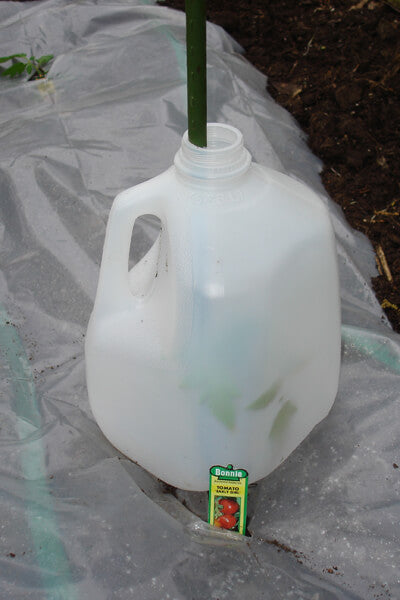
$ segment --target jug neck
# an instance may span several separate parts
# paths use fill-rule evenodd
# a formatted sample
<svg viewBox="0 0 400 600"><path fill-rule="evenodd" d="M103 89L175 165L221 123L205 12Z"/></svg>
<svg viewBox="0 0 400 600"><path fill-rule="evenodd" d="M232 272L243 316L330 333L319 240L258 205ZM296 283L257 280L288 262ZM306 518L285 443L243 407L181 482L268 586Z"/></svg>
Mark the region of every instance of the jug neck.
<svg viewBox="0 0 400 600"><path fill-rule="evenodd" d="M181 146L174 159L175 166L179 174L198 180L218 180L231 178L243 174L249 169L251 162L251 156L244 146L242 133L237 129L226 124L210 123L207 127L207 147L202 148L194 145L189 141L187 131L183 136Z"/></svg>

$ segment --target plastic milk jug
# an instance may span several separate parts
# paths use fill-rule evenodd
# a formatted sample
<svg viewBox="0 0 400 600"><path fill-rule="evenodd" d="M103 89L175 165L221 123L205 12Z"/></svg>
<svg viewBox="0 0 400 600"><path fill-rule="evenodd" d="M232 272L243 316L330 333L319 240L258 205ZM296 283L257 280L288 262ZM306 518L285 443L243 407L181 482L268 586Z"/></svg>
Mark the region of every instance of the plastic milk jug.
<svg viewBox="0 0 400 600"><path fill-rule="evenodd" d="M162 174L116 196L108 222L96 299L89 325L86 344L87 382L91 408L100 428L115 447L157 477L174 486L189 490L207 490L212 465L229 465L248 470L250 483L266 476L284 460L330 410L337 392L340 360L340 314L335 240L328 212L323 200L305 185L281 173L254 163L238 130L228 125L208 124L208 148L193 146L185 134L172 166ZM163 225L158 239L144 258L128 272L128 262L133 225L138 217L145 214L157 215Z"/></svg>

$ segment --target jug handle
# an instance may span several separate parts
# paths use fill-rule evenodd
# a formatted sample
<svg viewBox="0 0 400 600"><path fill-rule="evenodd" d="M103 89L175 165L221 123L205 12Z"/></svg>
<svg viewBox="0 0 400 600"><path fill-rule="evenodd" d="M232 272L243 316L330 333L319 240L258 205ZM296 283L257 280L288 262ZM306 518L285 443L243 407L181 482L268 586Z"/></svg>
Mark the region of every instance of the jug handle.
<svg viewBox="0 0 400 600"><path fill-rule="evenodd" d="M113 203L107 224L96 299L96 304L107 310L128 308L132 303L141 301L133 294L129 286L128 273L128 265L133 226L137 218L145 214L151 214L156 216L161 220L163 228L165 227L165 218L162 199L163 192L169 184L167 171L157 177L128 189L118 194Z"/></svg>

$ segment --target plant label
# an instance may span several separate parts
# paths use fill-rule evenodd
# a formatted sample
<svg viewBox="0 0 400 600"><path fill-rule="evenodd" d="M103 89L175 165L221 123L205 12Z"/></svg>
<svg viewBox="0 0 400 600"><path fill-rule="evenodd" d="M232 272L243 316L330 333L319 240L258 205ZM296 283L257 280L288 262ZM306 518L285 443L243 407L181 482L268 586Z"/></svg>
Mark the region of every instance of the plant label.
<svg viewBox="0 0 400 600"><path fill-rule="evenodd" d="M247 504L248 472L244 469L233 469L232 464L225 467L216 465L210 468L209 499L209 523L217 527L237 532L244 535L246 528Z"/></svg>

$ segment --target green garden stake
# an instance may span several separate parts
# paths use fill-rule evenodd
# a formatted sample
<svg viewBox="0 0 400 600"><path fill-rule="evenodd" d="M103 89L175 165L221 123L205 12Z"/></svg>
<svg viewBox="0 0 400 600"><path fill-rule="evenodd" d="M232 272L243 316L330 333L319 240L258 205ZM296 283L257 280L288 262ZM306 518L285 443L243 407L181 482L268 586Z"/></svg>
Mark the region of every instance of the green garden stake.
<svg viewBox="0 0 400 600"><path fill-rule="evenodd" d="M187 67L188 118L188 129L189 141L193 144L199 147L207 147L207 106L206 83L206 7L205 0L185 0L186 16Z"/></svg>

